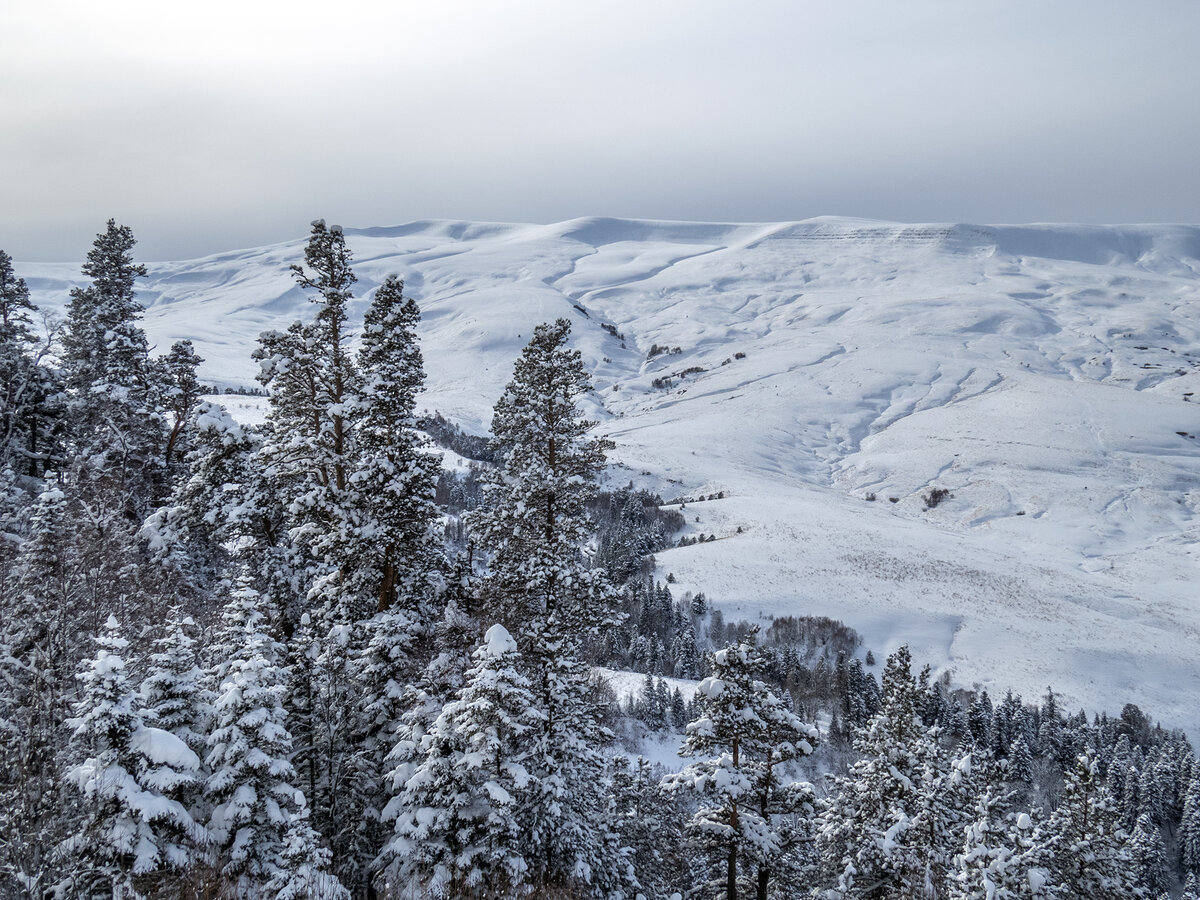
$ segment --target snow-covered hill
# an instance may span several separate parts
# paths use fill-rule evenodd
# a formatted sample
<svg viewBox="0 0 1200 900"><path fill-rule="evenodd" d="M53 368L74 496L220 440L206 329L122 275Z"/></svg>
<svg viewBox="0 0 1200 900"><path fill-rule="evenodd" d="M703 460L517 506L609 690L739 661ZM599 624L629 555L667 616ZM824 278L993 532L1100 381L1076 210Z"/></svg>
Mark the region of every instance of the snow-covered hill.
<svg viewBox="0 0 1200 900"><path fill-rule="evenodd" d="M720 540L662 553L658 565L686 590L703 590L736 619L787 613L833 615L860 630L878 656L903 641L958 682L1037 696L1050 684L1072 705L1116 711L1129 700L1172 726L1200 727L1200 610L1197 603L1200 503L1200 228L1185 226L1027 226L909 225L827 218L782 224L695 224L590 218L545 226L433 221L347 231L360 281L359 316L373 287L392 271L402 275L423 309L422 337L429 378L426 405L480 432L534 324L566 315L596 382L594 417L616 442L614 481L632 480L678 498L724 492L726 499L686 503L689 528ZM293 242L184 262L152 264L141 294L147 331L160 348L188 336L207 360L203 375L221 384L254 384L251 352L258 332L309 313L287 270L303 256L303 236ZM17 265L43 307L61 306L79 271L75 265ZM930 510L923 499L935 487L953 495Z"/></svg>

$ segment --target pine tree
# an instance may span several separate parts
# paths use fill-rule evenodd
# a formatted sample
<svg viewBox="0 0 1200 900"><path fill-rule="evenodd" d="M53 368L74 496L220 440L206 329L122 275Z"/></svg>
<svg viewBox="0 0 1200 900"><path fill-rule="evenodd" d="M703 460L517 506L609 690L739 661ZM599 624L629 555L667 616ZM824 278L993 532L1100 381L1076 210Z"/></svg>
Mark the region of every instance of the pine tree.
<svg viewBox="0 0 1200 900"><path fill-rule="evenodd" d="M842 896L868 897L919 896L923 890L944 891L953 856L960 848L963 829L974 814L976 765L970 754L950 759L939 743L939 731L923 724L917 711L926 690L927 669L920 678L912 676L909 649L903 646L888 658L884 671L881 708L855 739L855 748L862 756L845 777L836 779L837 791L826 805L819 839Z"/></svg>
<svg viewBox="0 0 1200 900"><path fill-rule="evenodd" d="M390 275L375 293L365 317L358 365L362 375L357 401L359 462L349 479L360 497L360 522L355 535L353 553L370 564L364 591L373 594L377 610L403 609L416 618L428 618L430 605L446 566L440 547L439 512L433 499L441 461L437 455L422 452L423 439L416 430L416 396L425 382L422 360L415 333L420 314L415 301L403 294L403 281Z"/></svg>
<svg viewBox="0 0 1200 900"><path fill-rule="evenodd" d="M299 287L313 291L317 311L312 323L294 322L286 332L263 332L254 355L260 363L259 381L270 391L270 409L258 463L268 471L289 513L288 535L311 562L304 583L315 612L332 622L353 620L356 598L342 591L353 522L347 511L353 504L349 479L353 468L353 401L358 394L359 374L348 345L347 307L356 278L350 266L351 256L341 228L315 220L305 252L307 267L296 265L291 268Z"/></svg>
<svg viewBox="0 0 1200 900"><path fill-rule="evenodd" d="M414 890L432 897L508 898L535 893L530 861L530 836L523 827L520 811L533 782L522 748L543 725L527 680L519 671L520 657L516 643L501 624L490 627L459 698L448 704L421 743L423 757L415 769L401 768L395 773L401 789L387 813L396 817L395 836L384 852L386 885L398 895Z"/></svg>
<svg viewBox="0 0 1200 900"><path fill-rule="evenodd" d="M761 658L753 629L744 641L717 652L712 659L713 674L698 686L703 712L700 718L688 725L683 754L690 756L704 755L710 758L663 780L669 791L695 790L705 798L688 827L722 873L726 900L739 897L738 861L743 858L753 870L757 897L765 900L777 862L787 850L775 817L796 812L802 804L811 804L810 792L798 785L780 783L779 767L813 753L817 739L816 728L800 721L756 675Z"/></svg>
<svg viewBox="0 0 1200 900"><path fill-rule="evenodd" d="M224 610L222 632L217 643L219 657L213 673L218 689L206 763L211 773L205 788L212 806L209 828L221 875L237 897L259 898L295 873L321 871L323 860L318 854L303 860L291 853L298 846L316 848L316 841L294 831L308 826L302 812L306 805L303 794L293 786L296 774L291 762L292 740L281 699L286 679L279 661L283 648L267 633L268 617L257 592L248 586L249 578L243 575Z"/></svg>
<svg viewBox="0 0 1200 900"><path fill-rule="evenodd" d="M666 898L679 891L680 895L705 877L702 869L693 870L693 858L688 852L683 825L685 819L684 810L659 788L662 769L639 756L635 761L623 755L614 757L610 765L612 813L621 846L629 848L640 892L644 896Z"/></svg>
<svg viewBox="0 0 1200 900"><path fill-rule="evenodd" d="M188 449L186 440L187 428L198 405L202 387L197 376L197 368L204 360L196 354L191 341L183 340L173 344L168 354L156 361L155 385L159 392L158 403L169 415L171 426L166 438L164 453L166 465L173 466L176 456L182 456Z"/></svg>
<svg viewBox="0 0 1200 900"><path fill-rule="evenodd" d="M627 876L627 867L614 845L615 838L604 821L603 761L595 748L606 738L589 692L589 672L581 657L583 641L596 636L601 625L610 621L616 597L602 569L590 569L580 550L590 537L585 505L594 494L608 441L586 438L592 424L580 417L577 401L591 389L579 352L567 349L568 320L537 326L495 411L492 430L503 465L485 484L486 505L472 516L473 528L490 557L481 600L487 614L506 626L521 644L542 724L531 738L527 763L533 782L518 813L528 836L525 854L530 866L530 882L539 888L568 885L599 895L617 888Z"/></svg>
<svg viewBox="0 0 1200 900"><path fill-rule="evenodd" d="M976 805L974 821L966 827L963 849L954 859L954 874L948 893L949 900L1017 900L1021 898L1041 898L1045 900L1062 895L1060 891L1049 883L1046 851L1035 842L1033 822L1030 815L1024 813L1005 815L1006 799L989 791L981 795Z"/></svg>
<svg viewBox="0 0 1200 900"><path fill-rule="evenodd" d="M155 405L156 386L153 381L146 337L139 323L143 308L135 297L135 280L146 275L145 267L133 262L131 251L136 243L129 226L118 226L110 218L105 232L97 236L82 272L92 280L90 286L72 290L67 323L63 336L63 366L71 396L67 408L75 449L75 476L88 492L98 492L139 524L163 495L167 486L164 452L166 437L165 422Z"/></svg>
<svg viewBox="0 0 1200 900"><path fill-rule="evenodd" d="M40 476L54 451L57 410L57 382L50 369L42 364L42 358L49 350L49 342L40 347L32 329L35 307L30 300L28 288L24 280L16 276L8 253L0 250L0 471L11 470L14 475Z"/></svg>
<svg viewBox="0 0 1200 900"><path fill-rule="evenodd" d="M1182 816L1178 834L1183 872L1187 875L1200 876L1200 779L1193 774L1185 795Z"/></svg>
<svg viewBox="0 0 1200 900"><path fill-rule="evenodd" d="M141 699L144 719L147 724L172 734L200 759L206 754L207 733L213 697L205 687L206 675L198 665L195 641L189 632L196 628L195 622L175 608L169 620L166 632L156 643L156 651L151 655L149 670L141 685ZM203 788L201 779L196 777L178 781L163 788L163 794L193 812Z"/></svg>
<svg viewBox="0 0 1200 900"><path fill-rule="evenodd" d="M1143 897L1144 893L1136 878L1136 871L1128 837L1119 823L1115 802L1100 776L1098 760L1094 752L1090 751L1078 758L1075 768L1066 776L1061 803L1053 812L1038 841L1049 851L1049 866L1052 881L1063 888L1067 897L1094 900Z"/></svg>
<svg viewBox="0 0 1200 900"><path fill-rule="evenodd" d="M74 862L70 889L84 896L96 894L141 896L153 875L171 869L184 870L195 861L195 847L202 835L186 808L166 795L195 780L200 760L183 742L169 733L144 724L139 695L128 685L124 652L128 646L114 617L108 619L105 634L98 638L99 652L80 674L82 692L73 722L77 761L64 776L84 797L83 819L64 846Z"/></svg>
<svg viewBox="0 0 1200 900"><path fill-rule="evenodd" d="M1143 890L1150 896L1156 897L1167 890L1169 882L1167 853L1160 830L1147 814L1142 814L1138 818L1131 840L1131 850L1139 882Z"/></svg>

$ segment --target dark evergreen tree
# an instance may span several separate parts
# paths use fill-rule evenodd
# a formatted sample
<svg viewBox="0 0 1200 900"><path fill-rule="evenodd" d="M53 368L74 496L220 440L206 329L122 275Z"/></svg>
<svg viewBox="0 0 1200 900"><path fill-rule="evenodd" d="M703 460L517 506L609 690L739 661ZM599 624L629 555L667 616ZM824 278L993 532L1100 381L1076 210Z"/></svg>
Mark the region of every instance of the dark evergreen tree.
<svg viewBox="0 0 1200 900"><path fill-rule="evenodd" d="M33 331L33 318L36 308L31 302L26 282L15 275L10 256L0 250L0 472L9 471L15 476L39 477L54 455L58 415L57 379L41 360L50 348L50 340L40 341ZM0 548L0 561L5 549Z"/></svg>
<svg viewBox="0 0 1200 900"><path fill-rule="evenodd" d="M578 352L567 348L568 320L537 326L495 411L492 430L503 464L485 485L486 506L472 515L473 528L490 557L481 600L487 614L503 623L521 644L542 725L532 736L526 764L534 781L517 812L528 836L526 848L530 883L540 890L567 885L599 896L618 888L629 875L604 816L603 761L597 749L606 739L589 687L589 673L581 655L584 641L596 637L602 625L611 622L616 597L603 570L590 568L581 551L591 535L585 509L594 494L609 442L586 437L593 424L580 417L577 401L592 388Z"/></svg>
<svg viewBox="0 0 1200 900"><path fill-rule="evenodd" d="M213 728L208 740L207 766L211 772L205 788L212 806L209 828L219 870L231 895L250 898L266 896L299 878L320 886L313 896L336 898L346 893L333 876L323 873L326 860L303 812L307 805L303 793L294 786L296 773L291 762L292 740L281 698L286 680L280 662L283 648L269 633L269 618L258 593L248 586L250 579L243 575L225 608L213 676L217 689ZM297 856L298 847L312 850L307 859Z"/></svg>
<svg viewBox="0 0 1200 900"><path fill-rule="evenodd" d="M836 792L827 802L819 838L829 869L843 895L867 898L921 895L922 891L944 892L949 884L954 854L960 850L963 830L975 813L978 767L970 754L949 758L941 745L938 729L925 727L917 711L927 690L925 670L920 679L912 675L909 648L902 647L889 657L884 670L881 709L858 734L854 746L862 758L852 765L847 776L836 779Z"/></svg>
<svg viewBox="0 0 1200 900"><path fill-rule="evenodd" d="M1148 814L1143 814L1138 817L1131 839L1130 849L1140 886L1146 892L1147 896L1156 897L1167 891L1170 881L1166 848L1160 830Z"/></svg>

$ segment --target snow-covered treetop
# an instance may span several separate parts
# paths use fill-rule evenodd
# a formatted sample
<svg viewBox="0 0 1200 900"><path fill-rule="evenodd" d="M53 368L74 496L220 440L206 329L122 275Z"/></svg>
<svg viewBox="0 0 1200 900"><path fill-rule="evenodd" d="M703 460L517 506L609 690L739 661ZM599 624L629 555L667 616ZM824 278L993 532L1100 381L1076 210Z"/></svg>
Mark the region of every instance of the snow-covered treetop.
<svg viewBox="0 0 1200 900"><path fill-rule="evenodd" d="M485 645L486 653L489 657L498 658L508 653L516 652L517 648L516 642L502 624L495 624L488 629L485 635Z"/></svg>

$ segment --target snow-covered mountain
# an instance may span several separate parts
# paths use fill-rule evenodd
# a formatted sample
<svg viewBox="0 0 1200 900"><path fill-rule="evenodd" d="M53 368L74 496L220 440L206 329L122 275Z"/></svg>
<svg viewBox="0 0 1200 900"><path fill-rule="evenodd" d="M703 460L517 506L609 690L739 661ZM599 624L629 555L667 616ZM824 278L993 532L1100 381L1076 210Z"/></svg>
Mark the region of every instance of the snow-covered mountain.
<svg viewBox="0 0 1200 900"><path fill-rule="evenodd" d="M516 357L537 322L567 316L597 386L593 416L616 443L614 481L643 484L674 498L724 493L724 499L686 503L689 530L719 539L659 554L659 571L676 575L676 592L703 590L733 619L790 614L829 614L859 629L878 656L903 642L958 683L1037 697L1051 684L1070 706L1115 711L1130 701L1171 726L1200 727L1200 606L1197 602L1200 507L1200 226L912 225L828 218L781 224L699 224L589 218L544 226L434 221L346 231L360 281L357 315L387 273L400 273L423 309L422 339L429 379L425 404L475 431L483 431ZM154 263L141 290L146 330L161 349L186 336L206 359L205 378L224 385L253 384L256 334L310 313L287 268L302 259L303 235L292 242L183 262ZM17 265L43 308L61 307L79 276L76 264ZM932 509L924 499L936 487L952 494Z"/></svg>

